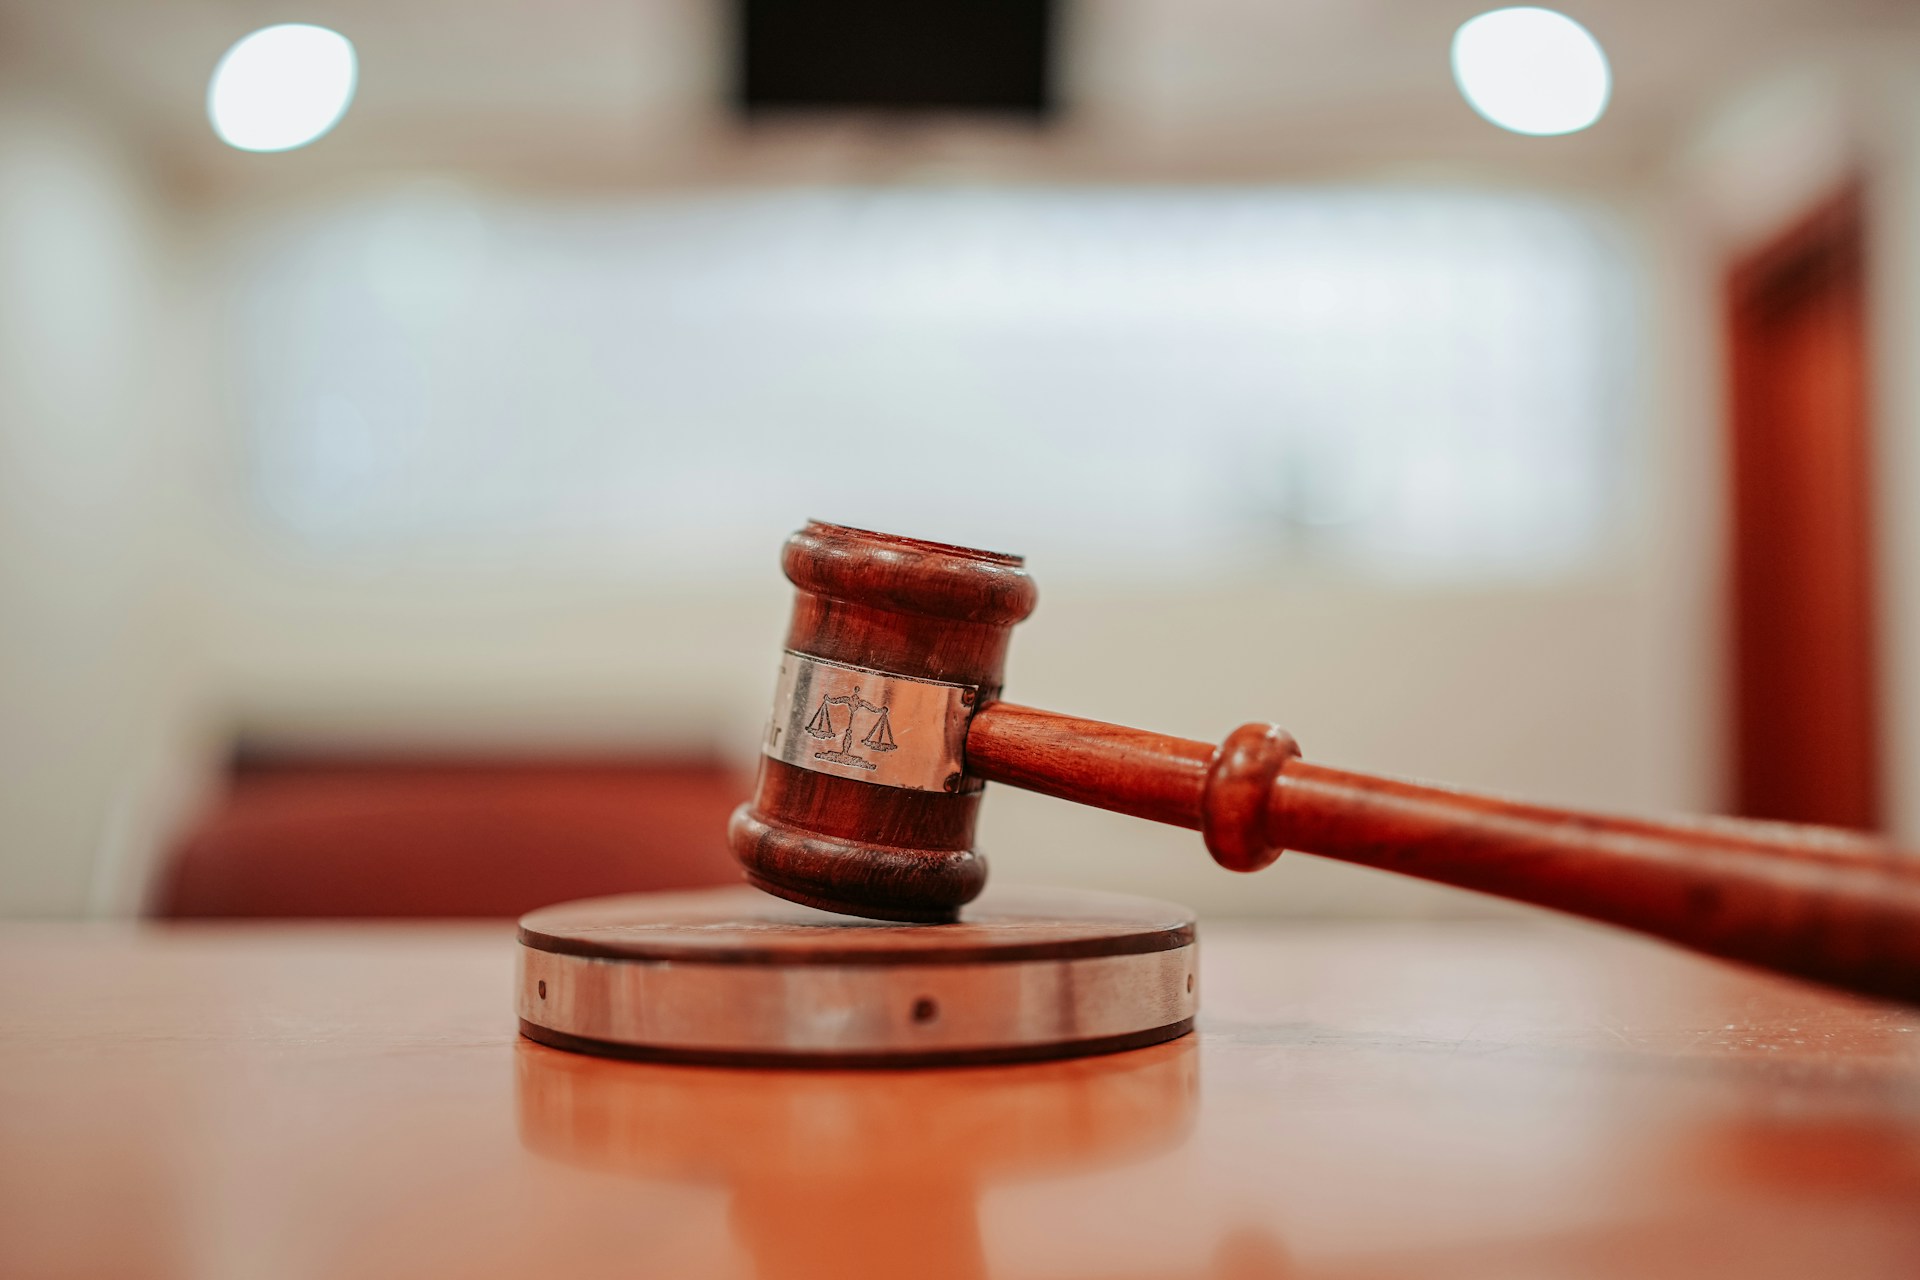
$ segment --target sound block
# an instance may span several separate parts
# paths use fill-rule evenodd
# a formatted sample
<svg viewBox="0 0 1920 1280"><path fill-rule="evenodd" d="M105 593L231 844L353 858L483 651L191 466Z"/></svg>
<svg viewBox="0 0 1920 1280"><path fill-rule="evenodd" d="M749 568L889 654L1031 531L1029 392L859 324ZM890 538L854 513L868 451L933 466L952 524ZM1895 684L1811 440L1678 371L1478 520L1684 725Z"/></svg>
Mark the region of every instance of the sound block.
<svg viewBox="0 0 1920 1280"><path fill-rule="evenodd" d="M619 1057L743 1065L893 1066L1008 1062L1118 1051L1172 1039L1190 1030L1197 1005L1195 923L1187 909L1155 901L1101 892L1027 888L989 889L950 925L904 924L835 915L741 888L597 898L545 908L523 917L519 926L518 1011L522 1035L557 1048Z"/></svg>

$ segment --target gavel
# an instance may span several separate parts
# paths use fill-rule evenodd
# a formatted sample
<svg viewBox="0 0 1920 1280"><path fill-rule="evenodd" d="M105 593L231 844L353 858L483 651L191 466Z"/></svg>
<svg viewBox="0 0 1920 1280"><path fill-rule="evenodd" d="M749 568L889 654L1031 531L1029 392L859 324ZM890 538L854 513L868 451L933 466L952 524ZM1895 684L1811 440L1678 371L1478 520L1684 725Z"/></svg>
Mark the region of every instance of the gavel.
<svg viewBox="0 0 1920 1280"><path fill-rule="evenodd" d="M1239 873L1266 868L1286 849L1387 870L1636 930L1711 955L1865 994L1920 1003L1920 863L1870 835L1827 828L1734 819L1649 820L1585 814L1331 768L1305 761L1291 735L1269 724L1245 724L1217 746L1000 701L1009 637L1038 601L1022 558L813 522L786 541L781 565L797 591L753 799L733 813L728 841L754 886L796 902L843 914L906 922L947 923L984 888L988 865L972 843L984 783L995 782L1199 832L1216 862Z"/></svg>

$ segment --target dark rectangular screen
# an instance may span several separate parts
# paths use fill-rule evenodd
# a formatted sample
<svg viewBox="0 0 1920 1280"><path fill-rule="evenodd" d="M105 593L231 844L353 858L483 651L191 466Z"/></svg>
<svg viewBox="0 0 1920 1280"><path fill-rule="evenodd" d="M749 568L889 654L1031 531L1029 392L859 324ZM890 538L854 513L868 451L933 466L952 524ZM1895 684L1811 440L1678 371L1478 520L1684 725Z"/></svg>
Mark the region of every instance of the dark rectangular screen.
<svg viewBox="0 0 1920 1280"><path fill-rule="evenodd" d="M830 110L979 111L1043 115L1052 108L1053 0L735 0L739 51L736 103L748 114L774 110Z"/></svg>

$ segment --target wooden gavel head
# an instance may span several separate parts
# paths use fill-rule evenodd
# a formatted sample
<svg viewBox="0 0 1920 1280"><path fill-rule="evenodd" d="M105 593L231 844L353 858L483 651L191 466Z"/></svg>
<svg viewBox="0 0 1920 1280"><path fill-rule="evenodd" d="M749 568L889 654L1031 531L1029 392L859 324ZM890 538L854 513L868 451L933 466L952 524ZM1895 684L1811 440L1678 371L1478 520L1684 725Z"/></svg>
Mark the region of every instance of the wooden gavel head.
<svg viewBox="0 0 1920 1280"><path fill-rule="evenodd" d="M934 922L951 920L986 884L986 860L972 847L981 786L963 767L966 724L974 706L998 697L1011 627L1032 613L1038 594L1020 558L813 522L786 541L781 565L797 592L753 800L736 811L728 828L731 847L754 885L787 899L837 912L887 919Z"/></svg>

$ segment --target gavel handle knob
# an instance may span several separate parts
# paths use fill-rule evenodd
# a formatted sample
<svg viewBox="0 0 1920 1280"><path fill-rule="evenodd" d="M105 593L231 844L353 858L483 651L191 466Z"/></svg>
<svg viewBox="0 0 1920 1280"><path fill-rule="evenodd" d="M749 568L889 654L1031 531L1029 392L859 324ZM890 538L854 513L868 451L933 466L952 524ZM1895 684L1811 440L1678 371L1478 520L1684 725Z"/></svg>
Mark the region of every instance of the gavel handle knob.
<svg viewBox="0 0 1920 1280"><path fill-rule="evenodd" d="M1477 891L1632 929L1711 954L1862 993L1920 1003L1920 861L1868 836L1827 828L1718 819L1656 821L1584 814L1318 766L1302 760L1291 737L1269 725L1243 725L1219 746L998 702L974 715L966 739L967 771L979 778L1202 832L1215 859L1232 870L1255 871L1291 849Z"/></svg>

